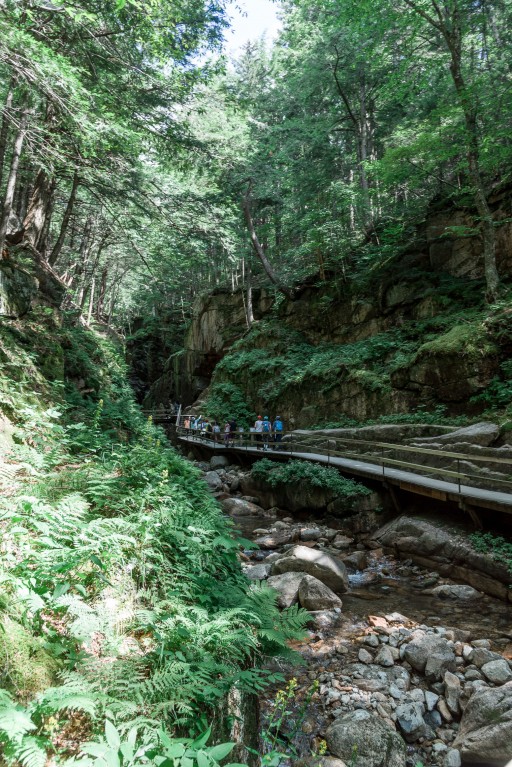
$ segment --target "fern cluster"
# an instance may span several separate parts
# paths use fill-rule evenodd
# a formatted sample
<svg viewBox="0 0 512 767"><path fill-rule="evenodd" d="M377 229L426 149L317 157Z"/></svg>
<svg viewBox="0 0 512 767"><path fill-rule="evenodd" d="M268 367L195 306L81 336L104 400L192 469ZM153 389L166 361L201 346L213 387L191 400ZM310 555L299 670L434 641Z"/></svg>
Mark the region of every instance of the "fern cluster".
<svg viewBox="0 0 512 767"><path fill-rule="evenodd" d="M105 418L101 404L92 410L89 423L61 423L60 411L28 412L15 459L19 467L17 491L0 501L0 527L2 531L0 630L7 619L23 630L47 665L52 682L34 690L22 689L9 660L0 669L0 753L8 764L20 763L25 767L43 767L50 754L57 762L73 756L79 764L103 763L108 749L118 752L116 764L122 764L121 747L127 738L125 750L135 765L139 748L157 755L171 747L177 732L197 733L205 719L212 718L233 685L255 693L279 677L257 666L267 656L292 656L286 641L300 636L308 615L296 608L280 613L275 605L275 593L264 587L250 587L239 566L238 551L241 545L193 466L179 457L151 424L136 421L130 442L116 441L101 428ZM206 746L190 751L207 766L216 763ZM89 744L78 757L83 740L88 738ZM104 738L106 720L111 744ZM177 748L182 755L191 747ZM77 729L75 737L63 737Z"/></svg>

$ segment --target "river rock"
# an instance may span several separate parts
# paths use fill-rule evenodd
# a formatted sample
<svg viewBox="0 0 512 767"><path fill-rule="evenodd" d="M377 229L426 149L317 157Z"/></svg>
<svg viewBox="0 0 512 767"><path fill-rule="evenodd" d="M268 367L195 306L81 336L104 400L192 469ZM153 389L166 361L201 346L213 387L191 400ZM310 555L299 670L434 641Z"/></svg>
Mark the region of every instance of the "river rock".
<svg viewBox="0 0 512 767"><path fill-rule="evenodd" d="M453 747L460 750L463 762L479 762L488 765L505 765L512 757L512 681L498 688L482 690L475 692L470 699L464 712L456 739L453 743Z"/></svg>
<svg viewBox="0 0 512 767"><path fill-rule="evenodd" d="M293 537L292 532L284 530L278 530L270 533L268 535L262 536L255 539L255 543L262 549L274 549L292 542Z"/></svg>
<svg viewBox="0 0 512 767"><path fill-rule="evenodd" d="M355 761L365 767L405 767L406 753L405 743L395 730L383 722L381 718L365 710L360 709L338 718L328 729L326 733L326 742L331 753L349 763L354 763L354 753L358 754Z"/></svg>
<svg viewBox="0 0 512 767"><path fill-rule="evenodd" d="M502 658L502 659L493 660L484 664L481 668L481 670L487 679L494 684L499 685L512 681L512 672L509 664L506 659Z"/></svg>
<svg viewBox="0 0 512 767"><path fill-rule="evenodd" d="M210 460L209 465L212 470L217 470L215 469L223 468L229 465L230 461L228 457L223 455L214 455Z"/></svg>
<svg viewBox="0 0 512 767"><path fill-rule="evenodd" d="M294 767L347 767L346 763L342 760L331 756L323 756L313 755L315 756L305 757L293 762Z"/></svg>
<svg viewBox="0 0 512 767"><path fill-rule="evenodd" d="M249 567L245 571L245 575L251 580L262 580L267 579L270 573L271 568L271 564L264 564L260 564Z"/></svg>
<svg viewBox="0 0 512 767"><path fill-rule="evenodd" d="M448 750L444 758L443 767L461 767L462 762L461 759L460 751L452 748Z"/></svg>
<svg viewBox="0 0 512 767"><path fill-rule="evenodd" d="M461 683L459 678L454 674L448 671L444 674L445 691L444 693L447 705L451 713L457 715L460 711L459 701L461 693Z"/></svg>
<svg viewBox="0 0 512 767"><path fill-rule="evenodd" d="M299 588L304 577L304 573L290 572L287 572L267 578L267 585L276 590L279 594L278 601L279 608L287 608L298 602Z"/></svg>
<svg viewBox="0 0 512 767"><path fill-rule="evenodd" d="M286 556L274 563L272 572L277 575L286 572L302 572L313 576L329 587L334 593L345 593L348 589L348 576L345 566L342 561L321 551L303 546L296 546L286 552Z"/></svg>
<svg viewBox="0 0 512 767"><path fill-rule="evenodd" d="M479 668L481 668L486 664L492 661L501 660L502 656L486 648L482 647L476 647L471 650L468 655L467 658L471 663Z"/></svg>
<svg viewBox="0 0 512 767"><path fill-rule="evenodd" d="M299 587L299 601L302 607L309 611L328 610L333 609L337 607L342 608L342 603L340 599L330 588L313 576L308 575L304 575Z"/></svg>
<svg viewBox="0 0 512 767"><path fill-rule="evenodd" d="M386 645L382 645L377 654L375 658L375 663L385 667L390 667L394 665L394 659L393 654L390 647Z"/></svg>
<svg viewBox="0 0 512 767"><path fill-rule="evenodd" d="M367 553L364 551L355 551L350 554L341 556L343 562L348 568L356 570L364 570L367 565Z"/></svg>
<svg viewBox="0 0 512 767"><path fill-rule="evenodd" d="M216 471L207 471L204 476L206 482L211 490L216 490L221 488L223 483L219 475Z"/></svg>
<svg viewBox="0 0 512 767"><path fill-rule="evenodd" d="M428 634L421 630L418 630L413 632L411 641L404 647L404 658L415 670L425 674L429 680L437 679L438 680L442 679L446 670L455 671L455 654L452 648L446 639L434 634Z"/></svg>
<svg viewBox="0 0 512 767"><path fill-rule="evenodd" d="M396 712L397 722L404 737L407 742L413 742L426 735L428 731L427 725L423 718L424 710L424 706L418 702L405 702L396 707Z"/></svg>
<svg viewBox="0 0 512 767"><path fill-rule="evenodd" d="M373 661L373 657L365 648L361 648L358 653L358 659L361 663L368 664L372 663Z"/></svg>
<svg viewBox="0 0 512 767"><path fill-rule="evenodd" d="M322 537L322 531L318 528L303 528L300 532L300 539L304 541L315 541Z"/></svg>
<svg viewBox="0 0 512 767"><path fill-rule="evenodd" d="M224 510L228 514L233 514L239 516L261 515L264 514L264 510L259 506L251 502L238 498L231 498L222 499L221 504ZM206 476L211 473L210 471Z"/></svg>
<svg viewBox="0 0 512 767"><path fill-rule="evenodd" d="M468 601L477 599L481 597L481 594L477 590L470 586L466 585L457 585L443 584L432 589L432 594L442 599L450 599L462 601Z"/></svg>

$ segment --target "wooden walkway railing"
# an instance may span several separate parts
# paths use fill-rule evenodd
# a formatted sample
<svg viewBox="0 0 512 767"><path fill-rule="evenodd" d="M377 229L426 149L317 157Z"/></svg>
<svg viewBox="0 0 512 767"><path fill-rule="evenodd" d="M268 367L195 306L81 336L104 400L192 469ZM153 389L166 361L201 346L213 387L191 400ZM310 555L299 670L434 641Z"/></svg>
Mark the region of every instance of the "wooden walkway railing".
<svg viewBox="0 0 512 767"><path fill-rule="evenodd" d="M257 435L244 433L238 435L226 442L222 433L216 436L178 427L179 440L202 446L214 451L232 451L280 460L285 460L292 457L333 466L342 471L398 485L403 489L443 500L465 500L470 503L512 513L512 459L505 458L384 442L372 442L360 439L308 435L292 432L283 434L279 443L269 434L266 441L257 441Z"/></svg>

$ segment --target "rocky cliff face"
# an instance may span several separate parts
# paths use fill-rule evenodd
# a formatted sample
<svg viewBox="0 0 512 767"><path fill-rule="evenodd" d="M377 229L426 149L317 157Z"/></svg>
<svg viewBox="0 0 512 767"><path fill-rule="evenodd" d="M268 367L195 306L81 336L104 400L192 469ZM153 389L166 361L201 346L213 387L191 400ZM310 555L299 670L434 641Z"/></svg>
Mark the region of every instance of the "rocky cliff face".
<svg viewBox="0 0 512 767"><path fill-rule="evenodd" d="M356 290L343 283L321 282L305 284L293 299L275 303L270 293L260 289L255 296L255 323L249 331L246 323L245 298L242 292L217 291L197 301L183 351L169 360L163 377L153 386L148 403L154 405L176 397L186 405L198 398L209 386L214 410L234 409L234 401L245 400L249 411L279 412L291 426L302 427L350 418L358 421L442 405L449 414L480 412L482 405L473 399L501 375L500 365L506 357L506 345L512 338L512 320L505 309L500 314L500 333L494 332L483 304L481 245L470 210L433 210L418 231L413 245L380 269ZM492 197L497 223L500 274L505 277L512 271L512 225L508 220L512 211L509 189Z"/></svg>

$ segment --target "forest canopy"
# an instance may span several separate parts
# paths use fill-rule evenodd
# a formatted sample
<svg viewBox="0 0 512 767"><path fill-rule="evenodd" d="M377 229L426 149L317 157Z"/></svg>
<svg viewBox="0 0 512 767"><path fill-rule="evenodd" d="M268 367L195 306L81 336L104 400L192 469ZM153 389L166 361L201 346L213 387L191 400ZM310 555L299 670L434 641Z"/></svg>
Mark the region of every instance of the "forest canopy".
<svg viewBox="0 0 512 767"><path fill-rule="evenodd" d="M495 228L486 198L492 186L508 181L511 161L511 1L363 0L284 0L279 4L282 29L274 44L248 43L237 61L227 64L221 47L229 19L225 2L105 0L69 2L6 0L0 10L1 127L0 132L1 248L8 257L21 248L55 271L69 289L68 300L87 317L122 326L134 316L175 314L184 319L195 294L220 284L237 285L262 277L287 294L308 275L336 273L349 280L406 239L433 199L461 200L476 211L476 222L483 241L487 295L492 300L500 291L495 262Z"/></svg>

